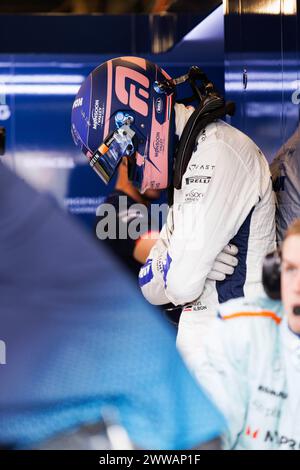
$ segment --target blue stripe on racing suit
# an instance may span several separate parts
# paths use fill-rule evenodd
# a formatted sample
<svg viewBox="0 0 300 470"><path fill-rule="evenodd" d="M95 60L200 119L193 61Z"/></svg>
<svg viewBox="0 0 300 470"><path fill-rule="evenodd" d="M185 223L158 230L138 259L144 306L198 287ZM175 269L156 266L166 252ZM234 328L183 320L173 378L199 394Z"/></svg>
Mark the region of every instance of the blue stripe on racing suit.
<svg viewBox="0 0 300 470"><path fill-rule="evenodd" d="M146 263L144 264L140 270L139 277L139 286L142 287L148 283L153 279L152 263L152 259L148 259Z"/></svg>
<svg viewBox="0 0 300 470"><path fill-rule="evenodd" d="M239 251L237 256L238 260L238 265L235 269L233 274L227 279L227 278L223 281L217 281L216 285L219 303L222 303L230 299L235 298L244 297L244 286L246 281L247 269L246 261L247 259L249 237L251 220L254 209L253 207L244 222L235 236L230 242L231 243L237 246Z"/></svg>
<svg viewBox="0 0 300 470"><path fill-rule="evenodd" d="M167 275L170 268L171 262L172 262L172 258L170 256L168 252L167 251L167 255L166 260L163 267L163 271L164 275L163 276L165 288L167 287Z"/></svg>

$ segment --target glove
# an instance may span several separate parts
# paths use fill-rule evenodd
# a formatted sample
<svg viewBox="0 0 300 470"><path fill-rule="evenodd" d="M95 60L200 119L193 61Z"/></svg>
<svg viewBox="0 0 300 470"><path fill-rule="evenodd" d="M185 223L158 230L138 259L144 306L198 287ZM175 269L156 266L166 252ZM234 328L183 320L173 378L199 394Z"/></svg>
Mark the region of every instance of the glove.
<svg viewBox="0 0 300 470"><path fill-rule="evenodd" d="M238 260L236 256L238 252L238 248L234 245L228 243L223 249L216 258L213 266L207 277L209 279L215 281L221 281L225 280L226 276L233 274L235 268L238 264Z"/></svg>

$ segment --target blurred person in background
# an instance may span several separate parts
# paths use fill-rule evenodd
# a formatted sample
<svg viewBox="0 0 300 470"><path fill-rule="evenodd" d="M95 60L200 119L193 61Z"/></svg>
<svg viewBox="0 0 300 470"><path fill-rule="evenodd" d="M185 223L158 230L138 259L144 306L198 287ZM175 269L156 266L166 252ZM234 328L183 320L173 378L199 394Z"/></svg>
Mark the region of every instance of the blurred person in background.
<svg viewBox="0 0 300 470"><path fill-rule="evenodd" d="M224 436L223 447L227 449L300 450L300 410L299 401L300 377L300 218L288 228L284 239L281 252L275 252L267 257L264 266L264 281L269 297L237 299L228 302L220 306L219 315L206 339L203 354L199 357L196 373L198 379L227 419L228 431Z"/></svg>
<svg viewBox="0 0 300 470"><path fill-rule="evenodd" d="M277 239L279 244L281 244L285 232L290 224L296 219L300 217L300 127L299 125L294 133L280 149L271 164L270 167L272 175L273 185L277 198L276 217Z"/></svg>

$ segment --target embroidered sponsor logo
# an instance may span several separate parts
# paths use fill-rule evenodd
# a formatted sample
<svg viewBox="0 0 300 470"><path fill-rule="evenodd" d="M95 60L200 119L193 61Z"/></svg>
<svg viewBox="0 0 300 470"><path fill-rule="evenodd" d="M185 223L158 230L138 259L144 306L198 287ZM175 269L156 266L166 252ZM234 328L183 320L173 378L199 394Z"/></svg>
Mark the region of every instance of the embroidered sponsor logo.
<svg viewBox="0 0 300 470"><path fill-rule="evenodd" d="M263 434L262 438L264 442L275 444L277 447L284 446L294 450L296 449L300 449L300 442L292 438L287 437L286 435L280 434L276 431L267 430L265 434ZM246 426L245 431L245 435L253 439L256 439L261 436L262 432L260 429L254 429L249 426Z"/></svg>
<svg viewBox="0 0 300 470"><path fill-rule="evenodd" d="M194 176L192 177L187 177L186 179L186 183L187 185L195 183L196 184L207 184L210 182L211 178L210 176Z"/></svg>
<svg viewBox="0 0 300 470"><path fill-rule="evenodd" d="M144 266L140 269L139 276L139 286L142 287L151 281L153 277L152 264L152 259L149 259Z"/></svg>
<svg viewBox="0 0 300 470"><path fill-rule="evenodd" d="M259 433L259 429L253 430L249 427L251 426L247 426L245 432L246 435L254 439L256 439L257 438Z"/></svg>
<svg viewBox="0 0 300 470"><path fill-rule="evenodd" d="M151 262L152 264L152 260L148 260L147 264L144 265L140 270L139 277L142 278L148 275L149 275L150 272L152 268Z"/></svg>
<svg viewBox="0 0 300 470"><path fill-rule="evenodd" d="M276 391L265 386L259 384L258 391L263 392L267 394L272 395L279 398L283 399L287 399L288 398L288 394L286 392L282 391Z"/></svg>
<svg viewBox="0 0 300 470"><path fill-rule="evenodd" d="M189 165L188 169L191 171L203 171L208 170L213 171L215 169L215 165L207 164L199 164L193 163Z"/></svg>
<svg viewBox="0 0 300 470"><path fill-rule="evenodd" d="M196 189L192 189L190 192L185 195L185 202L193 202L202 199L204 196L204 194L200 192Z"/></svg>
<svg viewBox="0 0 300 470"><path fill-rule="evenodd" d="M290 449L300 449L300 442L286 436L278 433L278 431L270 431L268 430L265 437L264 442L269 442L274 443L278 446L282 446L282 445L286 446Z"/></svg>
<svg viewBox="0 0 300 470"><path fill-rule="evenodd" d="M207 306L202 304L201 301L197 301L192 304L186 305L184 309L184 311L202 311L207 310Z"/></svg>
<svg viewBox="0 0 300 470"><path fill-rule="evenodd" d="M200 311L207 310L207 306L202 304L200 303L202 302L196 302L193 306L193 310L196 311Z"/></svg>

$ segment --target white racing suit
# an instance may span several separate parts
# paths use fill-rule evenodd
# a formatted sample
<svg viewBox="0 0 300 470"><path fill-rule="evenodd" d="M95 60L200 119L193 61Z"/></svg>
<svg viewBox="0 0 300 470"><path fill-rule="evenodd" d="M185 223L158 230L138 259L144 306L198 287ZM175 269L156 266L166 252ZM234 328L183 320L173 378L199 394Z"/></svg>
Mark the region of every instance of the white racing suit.
<svg viewBox="0 0 300 470"><path fill-rule="evenodd" d="M148 260L140 272L139 279L142 293L151 304L161 305L169 302L184 306L180 319L177 343L187 362L191 365L198 354L202 344L201 337L206 335L210 322L215 316L218 304L233 298L259 293L262 289L261 278L262 264L264 256L275 249L275 196L272 190L269 166L265 158L254 142L241 132L222 121L218 121L210 124L201 132L182 181L182 189L174 191L174 203L168 214L167 221L162 230L160 238L149 254ZM238 247L238 264L233 275L220 282L213 281L207 278L217 256L225 245L231 242ZM192 111L177 103L176 108L176 132L180 135Z"/></svg>
<svg viewBox="0 0 300 470"><path fill-rule="evenodd" d="M281 450L300 449L300 338L289 329L286 318L282 316L282 306L281 302L271 300L266 297L253 301L242 299L235 299L220 306L219 319L214 320L195 370L197 377L201 383L227 420L228 432L224 435L223 448L228 449L277 449Z"/></svg>

